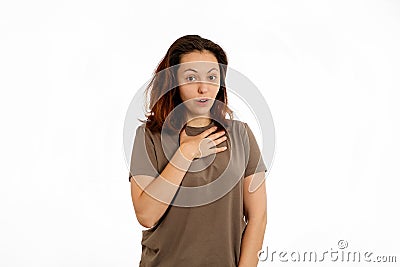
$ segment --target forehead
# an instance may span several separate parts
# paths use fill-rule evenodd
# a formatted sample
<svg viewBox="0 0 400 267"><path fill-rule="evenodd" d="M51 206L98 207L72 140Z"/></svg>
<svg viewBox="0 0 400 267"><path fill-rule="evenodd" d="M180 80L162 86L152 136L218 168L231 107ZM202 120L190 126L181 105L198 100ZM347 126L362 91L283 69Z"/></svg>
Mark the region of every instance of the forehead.
<svg viewBox="0 0 400 267"><path fill-rule="evenodd" d="M182 55L180 62L179 69L181 71L185 71L185 70L190 68L194 69L198 71L206 71L206 72L212 68L220 69L219 68L218 61L216 57L212 53L207 51L199 52L195 51L197 52L193 52L186 54Z"/></svg>

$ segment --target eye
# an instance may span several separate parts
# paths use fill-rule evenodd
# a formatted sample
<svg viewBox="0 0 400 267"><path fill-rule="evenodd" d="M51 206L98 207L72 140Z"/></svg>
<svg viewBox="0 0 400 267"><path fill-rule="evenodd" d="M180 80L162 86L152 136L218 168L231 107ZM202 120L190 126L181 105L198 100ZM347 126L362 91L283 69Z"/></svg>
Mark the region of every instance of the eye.
<svg viewBox="0 0 400 267"><path fill-rule="evenodd" d="M210 80L214 81L218 78L217 75L211 75L209 76Z"/></svg>
<svg viewBox="0 0 400 267"><path fill-rule="evenodd" d="M196 79L195 76L189 76L185 79L188 80L190 82L194 81Z"/></svg>

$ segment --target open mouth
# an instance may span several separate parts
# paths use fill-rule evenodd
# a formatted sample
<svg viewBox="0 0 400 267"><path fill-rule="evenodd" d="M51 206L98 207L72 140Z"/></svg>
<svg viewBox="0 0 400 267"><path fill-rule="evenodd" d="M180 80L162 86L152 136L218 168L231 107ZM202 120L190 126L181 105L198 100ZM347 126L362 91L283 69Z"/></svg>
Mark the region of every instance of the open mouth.
<svg viewBox="0 0 400 267"><path fill-rule="evenodd" d="M205 102L209 101L209 99L204 98L202 99L197 100L197 102L203 103L207 103Z"/></svg>

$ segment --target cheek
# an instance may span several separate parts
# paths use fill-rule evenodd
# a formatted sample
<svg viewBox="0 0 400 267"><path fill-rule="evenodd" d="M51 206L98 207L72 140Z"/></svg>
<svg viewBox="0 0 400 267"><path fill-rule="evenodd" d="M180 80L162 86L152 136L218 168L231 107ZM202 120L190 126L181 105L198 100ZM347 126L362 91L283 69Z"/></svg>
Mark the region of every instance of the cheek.
<svg viewBox="0 0 400 267"><path fill-rule="evenodd" d="M217 86L212 89L214 97L216 97L219 91L219 86Z"/></svg>
<svg viewBox="0 0 400 267"><path fill-rule="evenodd" d="M184 97L183 91L180 87L178 91L179 93L179 95L182 100L184 100L185 96Z"/></svg>
<svg viewBox="0 0 400 267"><path fill-rule="evenodd" d="M183 101L196 97L196 91L197 91L196 87L192 85L187 84L179 87L179 91L181 98Z"/></svg>

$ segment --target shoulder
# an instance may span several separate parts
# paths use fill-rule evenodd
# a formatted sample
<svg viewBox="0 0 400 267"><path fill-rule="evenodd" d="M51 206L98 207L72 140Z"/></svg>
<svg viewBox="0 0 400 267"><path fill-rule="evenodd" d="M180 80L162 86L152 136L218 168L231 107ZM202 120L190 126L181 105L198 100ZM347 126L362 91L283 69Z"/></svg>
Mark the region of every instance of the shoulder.
<svg viewBox="0 0 400 267"><path fill-rule="evenodd" d="M248 127L247 123L239 120L233 119L232 120L228 120L228 131L229 131L233 134L239 135L239 136L243 137L246 133Z"/></svg>
<svg viewBox="0 0 400 267"><path fill-rule="evenodd" d="M136 129L137 133L139 131L141 131L146 133L146 135L155 135L158 133L153 131L151 131L147 126L146 128L146 123L142 123L138 125Z"/></svg>
<svg viewBox="0 0 400 267"><path fill-rule="evenodd" d="M138 125L136 129L136 131L142 131L147 130L146 127L146 123L142 123Z"/></svg>
<svg viewBox="0 0 400 267"><path fill-rule="evenodd" d="M247 125L247 123L240 120L234 119L230 120L227 120L231 126L234 126L239 127L237 126L245 127L243 126Z"/></svg>
<svg viewBox="0 0 400 267"><path fill-rule="evenodd" d="M136 131L136 136L142 136L146 133L145 129L146 131L145 123L141 123L141 124L137 126Z"/></svg>
<svg viewBox="0 0 400 267"><path fill-rule="evenodd" d="M139 138L145 138L146 140L150 140L153 142L157 137L158 133L156 132L151 131L147 126L146 128L146 123L141 123L141 124L137 126L136 131L136 137Z"/></svg>

